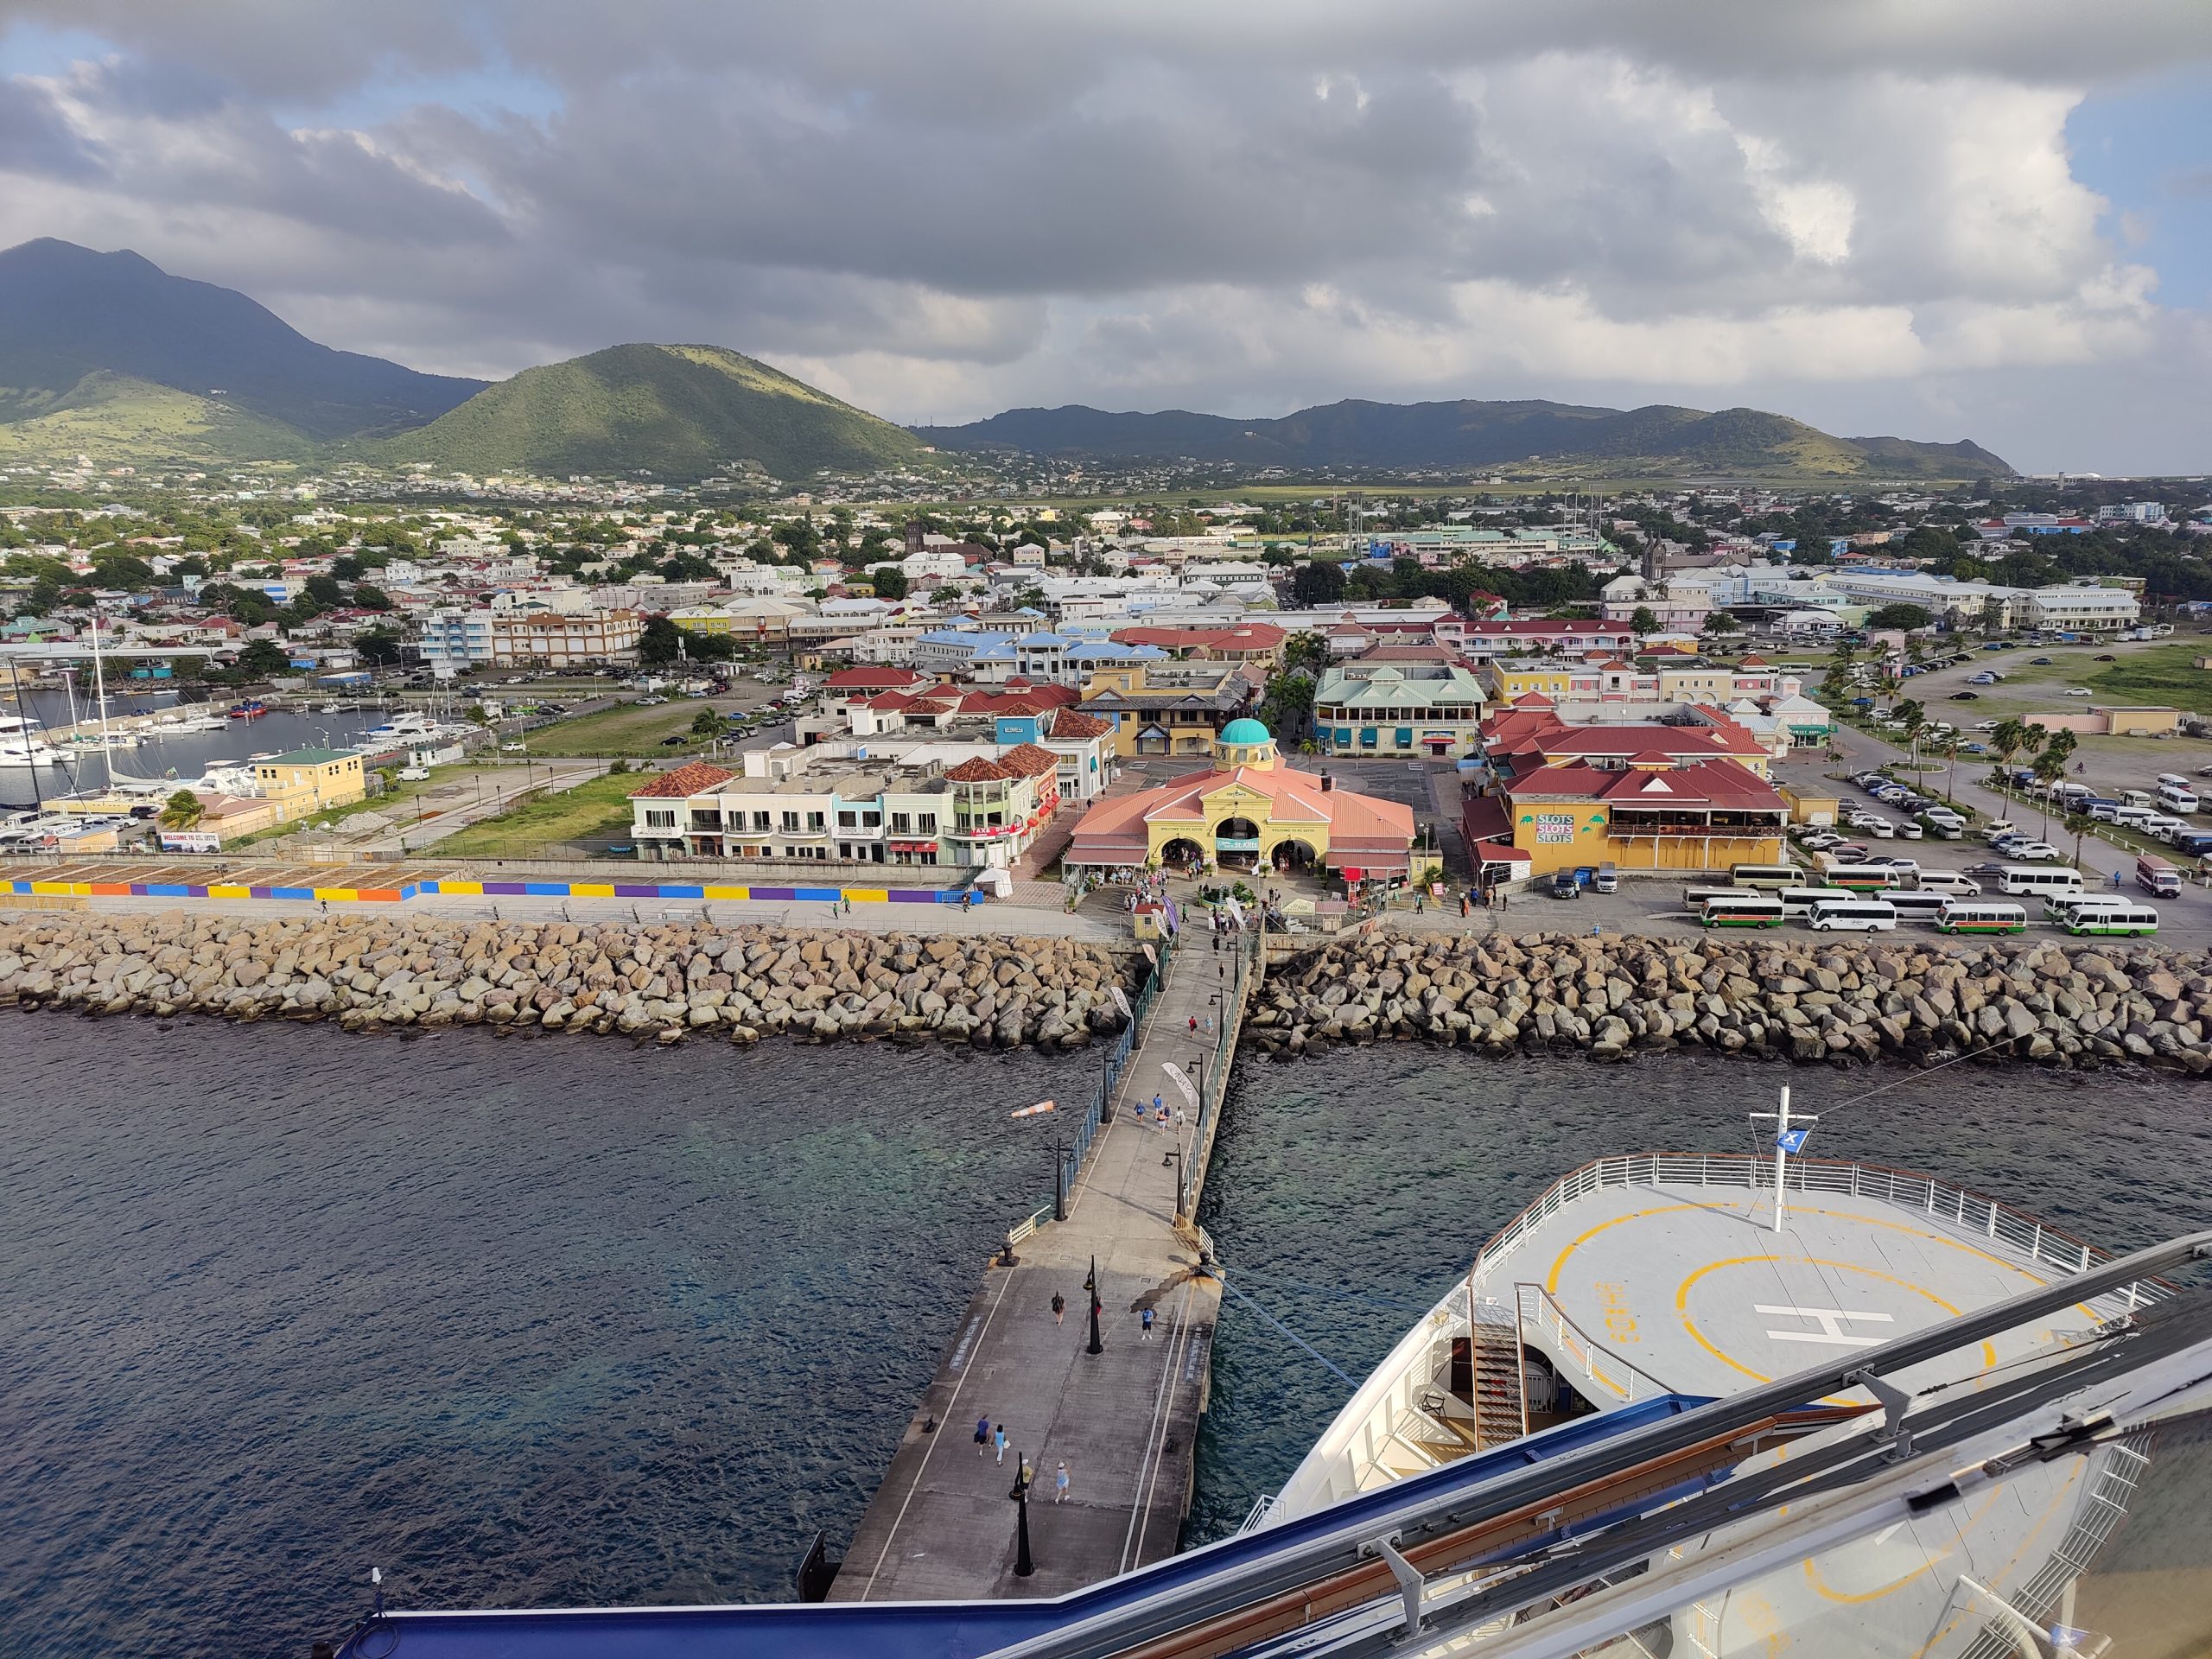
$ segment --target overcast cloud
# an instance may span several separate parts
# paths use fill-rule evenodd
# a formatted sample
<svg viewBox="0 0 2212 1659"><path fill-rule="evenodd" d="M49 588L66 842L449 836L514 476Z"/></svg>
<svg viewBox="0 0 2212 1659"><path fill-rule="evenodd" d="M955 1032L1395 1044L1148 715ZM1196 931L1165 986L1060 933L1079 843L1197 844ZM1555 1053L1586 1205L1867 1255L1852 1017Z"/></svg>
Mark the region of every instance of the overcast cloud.
<svg viewBox="0 0 2212 1659"><path fill-rule="evenodd" d="M957 421L1025 402L1273 414L1334 397L1514 397L1774 406L1846 432L1979 439L2029 467L2199 471L2211 466L2212 256L2212 4L2148 0L2096 16L2055 0L1342 0L752 3L297 0L0 0L0 245L52 234L246 290L317 339L444 372L493 375L626 340L708 340L763 356L897 419Z"/></svg>

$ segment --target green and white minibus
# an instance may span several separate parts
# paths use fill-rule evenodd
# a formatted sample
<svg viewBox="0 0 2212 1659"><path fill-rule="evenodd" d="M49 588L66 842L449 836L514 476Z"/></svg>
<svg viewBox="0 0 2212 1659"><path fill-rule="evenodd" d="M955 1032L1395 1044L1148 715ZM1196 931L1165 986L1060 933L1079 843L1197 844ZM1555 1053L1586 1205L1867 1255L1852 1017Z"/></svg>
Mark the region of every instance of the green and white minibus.
<svg viewBox="0 0 2212 1659"><path fill-rule="evenodd" d="M2025 931L2029 918L2020 905L1974 898L1948 898L1934 921L1938 931L1951 934L1971 933L2016 934Z"/></svg>
<svg viewBox="0 0 2212 1659"><path fill-rule="evenodd" d="M1706 899L1699 918L1700 925L1707 928L1724 926L1770 928L1781 926L1786 916L1781 899L1774 894L1745 891L1738 893L1716 894Z"/></svg>
<svg viewBox="0 0 2212 1659"><path fill-rule="evenodd" d="M2155 934L2158 925L2158 912L2154 907L2139 901L2122 906L2086 906L2075 912L2071 920L2063 925L2066 931L2075 936L2112 935L2139 938Z"/></svg>

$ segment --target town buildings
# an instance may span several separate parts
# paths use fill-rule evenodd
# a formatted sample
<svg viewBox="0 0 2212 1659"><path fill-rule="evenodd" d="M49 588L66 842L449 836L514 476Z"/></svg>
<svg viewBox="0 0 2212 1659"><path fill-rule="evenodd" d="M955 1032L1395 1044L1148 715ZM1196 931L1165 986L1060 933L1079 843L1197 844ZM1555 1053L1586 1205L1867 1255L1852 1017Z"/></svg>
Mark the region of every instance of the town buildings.
<svg viewBox="0 0 2212 1659"><path fill-rule="evenodd" d="M1335 788L1333 778L1294 770L1284 762L1269 732L1256 720L1240 718L1224 728L1213 740L1214 768L1134 795L1109 797L1093 807L1077 825L1062 862L1073 872L1109 873L1172 866L1230 870L1328 869L1353 882L1403 880L1412 873L1413 812L1403 804Z"/></svg>
<svg viewBox="0 0 2212 1659"><path fill-rule="evenodd" d="M1370 757L1458 758L1478 751L1485 693L1475 672L1458 664L1363 658L1327 667L1314 693L1316 741L1324 753Z"/></svg>

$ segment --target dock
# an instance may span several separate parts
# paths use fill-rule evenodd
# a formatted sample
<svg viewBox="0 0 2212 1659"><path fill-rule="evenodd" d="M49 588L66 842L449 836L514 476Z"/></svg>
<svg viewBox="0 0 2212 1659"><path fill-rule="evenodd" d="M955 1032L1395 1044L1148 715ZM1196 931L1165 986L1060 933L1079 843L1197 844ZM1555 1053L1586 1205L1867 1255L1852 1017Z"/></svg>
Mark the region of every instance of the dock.
<svg viewBox="0 0 2212 1659"><path fill-rule="evenodd" d="M1138 1001L1139 1021L1102 1095L1096 1135L1072 1166L1065 1221L1052 1220L1051 1205L1013 1230L1013 1267L995 1256L957 1325L830 1590L829 1599L880 1601L1056 1596L1175 1554L1192 1494L1198 1421L1206 1407L1220 1283L1210 1270L1211 1243L1192 1223L1255 957L1229 937L1212 952L1204 934L1188 933ZM1034 1571L1018 1574L1018 1507L1011 1495L1020 1459L1034 1471L1027 1516ZM1185 1120L1165 1129L1136 1118L1155 1096L1185 1108ZM974 1440L982 1418L1007 1434L1005 1459ZM1099 1352L1092 1353L1086 1281L1096 1263ZM1188 1074L1201 1096L1193 1114L1165 1066ZM1057 1467L1065 1461L1071 1480L1065 1501L1057 1501ZM1053 1295L1065 1299L1065 1319L1054 1319ZM1149 1338L1141 1329L1146 1308L1155 1319Z"/></svg>

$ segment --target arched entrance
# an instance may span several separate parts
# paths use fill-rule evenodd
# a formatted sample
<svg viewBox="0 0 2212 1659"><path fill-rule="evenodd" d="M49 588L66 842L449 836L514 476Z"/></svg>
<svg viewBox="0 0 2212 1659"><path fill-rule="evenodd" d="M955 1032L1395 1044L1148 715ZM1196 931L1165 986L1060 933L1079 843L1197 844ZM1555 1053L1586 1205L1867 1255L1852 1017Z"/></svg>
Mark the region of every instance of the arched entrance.
<svg viewBox="0 0 2212 1659"><path fill-rule="evenodd" d="M1281 874L1300 874L1311 870L1318 861L1318 854L1310 843L1296 838L1285 838L1275 844L1269 855L1274 868Z"/></svg>
<svg viewBox="0 0 2212 1659"><path fill-rule="evenodd" d="M1224 820L1217 826L1215 836L1215 855L1217 866L1224 869L1253 869L1258 866L1262 844L1260 825L1247 817L1233 817Z"/></svg>
<svg viewBox="0 0 2212 1659"><path fill-rule="evenodd" d="M1199 842L1188 837L1178 836L1167 842L1162 848L1160 855L1163 864L1172 869L1189 869L1199 867L1205 861L1205 853Z"/></svg>

